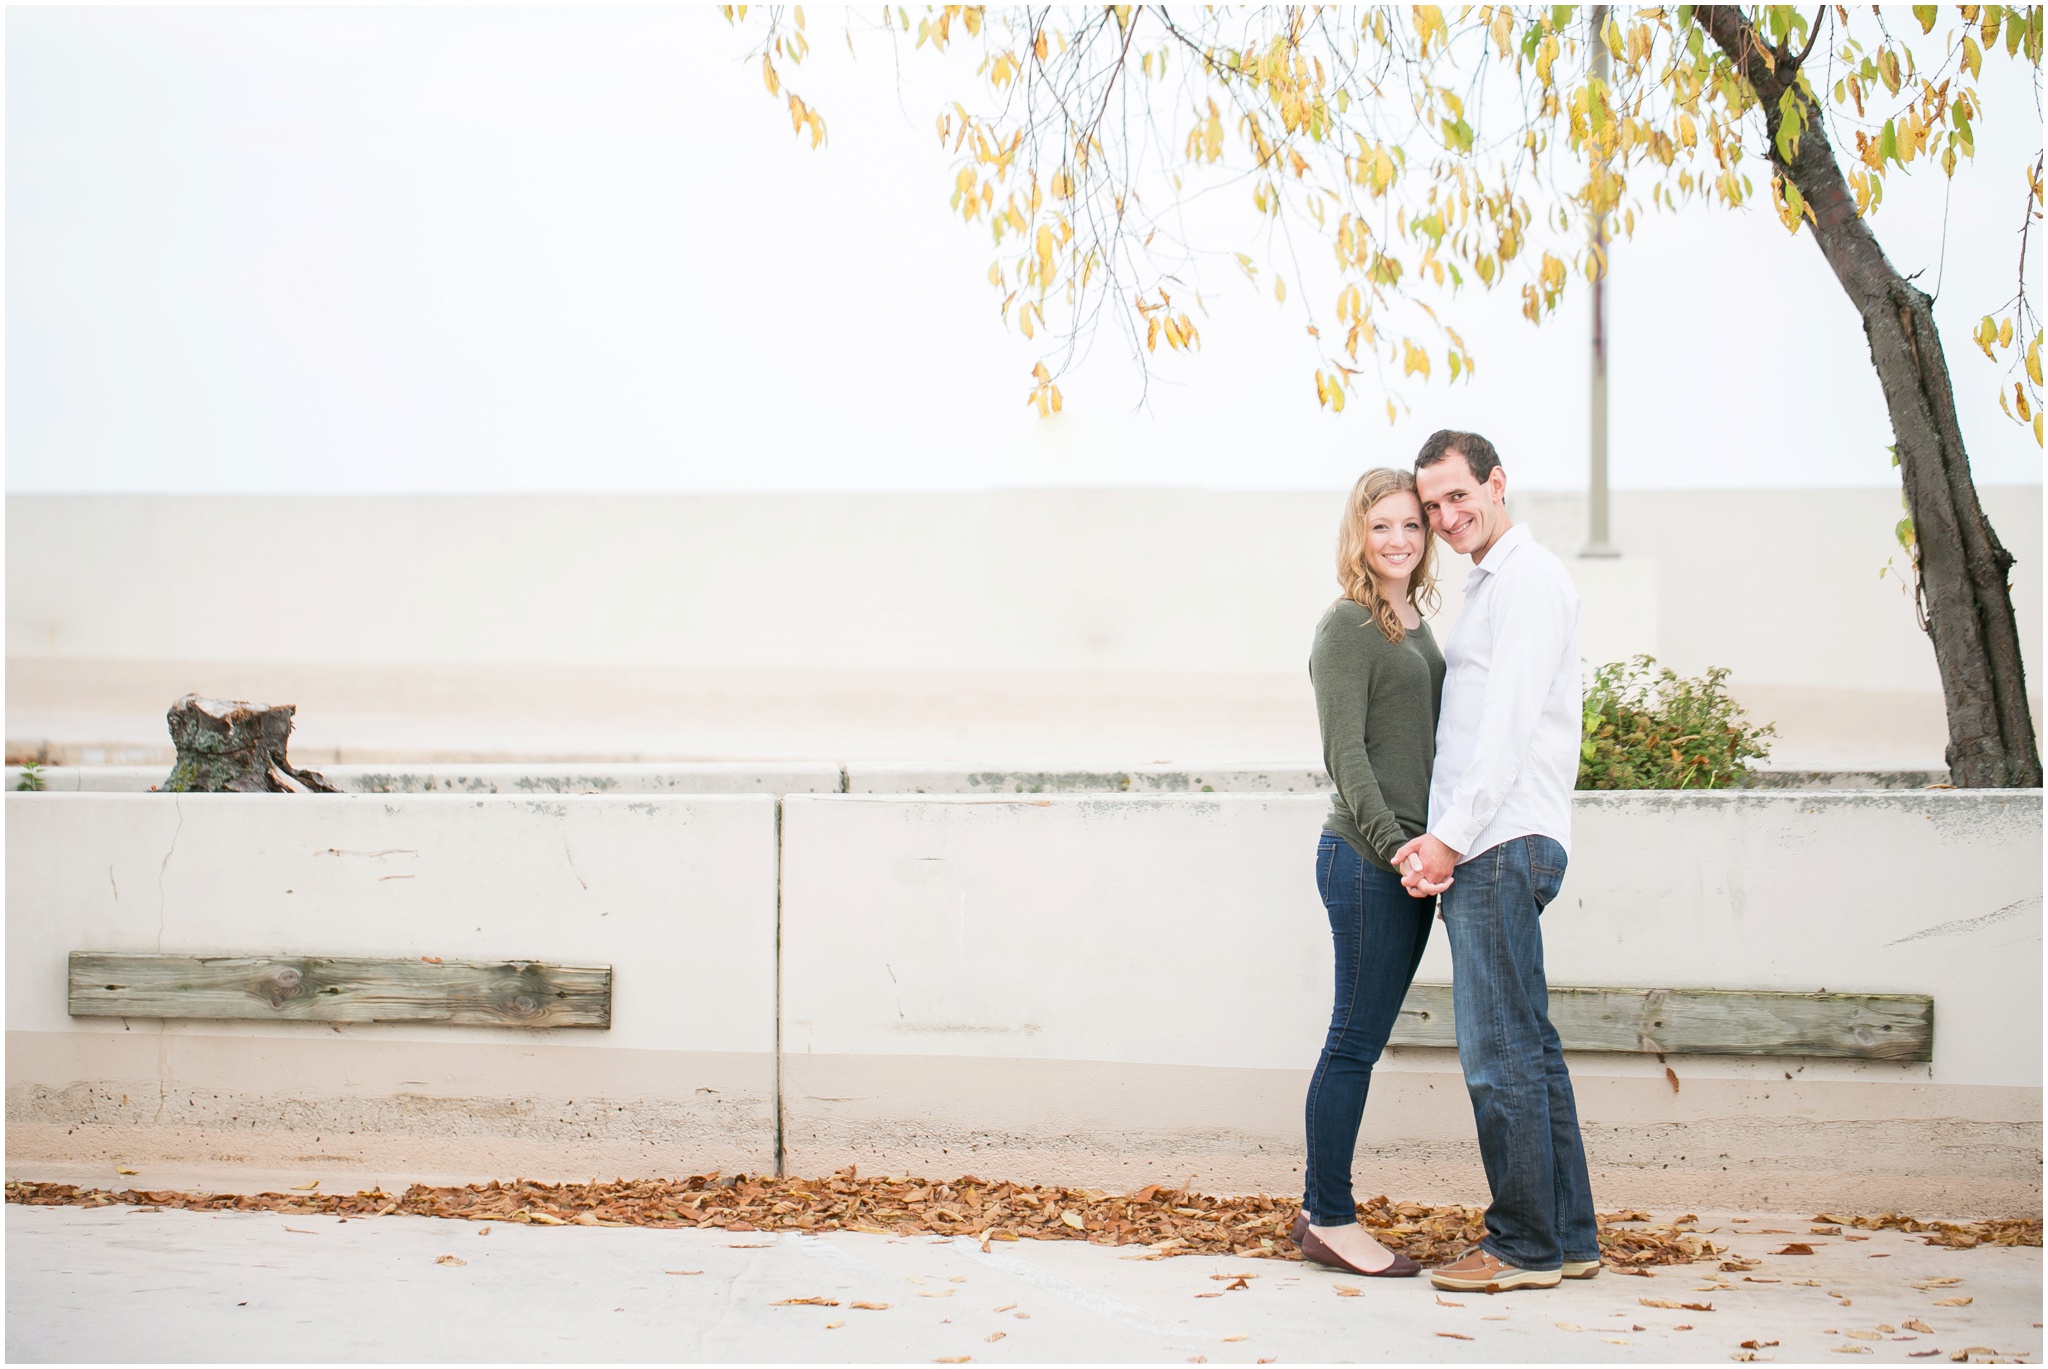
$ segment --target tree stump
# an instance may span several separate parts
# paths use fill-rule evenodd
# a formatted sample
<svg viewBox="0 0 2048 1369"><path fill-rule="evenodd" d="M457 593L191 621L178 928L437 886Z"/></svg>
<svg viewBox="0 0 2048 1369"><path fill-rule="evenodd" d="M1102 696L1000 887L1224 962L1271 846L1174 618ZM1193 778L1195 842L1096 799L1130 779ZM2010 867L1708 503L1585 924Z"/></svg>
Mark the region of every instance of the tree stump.
<svg viewBox="0 0 2048 1369"><path fill-rule="evenodd" d="M191 693L175 701L166 715L177 761L163 788L170 792L339 792L317 772L292 768L287 758L287 742L293 726L295 707L209 699Z"/></svg>

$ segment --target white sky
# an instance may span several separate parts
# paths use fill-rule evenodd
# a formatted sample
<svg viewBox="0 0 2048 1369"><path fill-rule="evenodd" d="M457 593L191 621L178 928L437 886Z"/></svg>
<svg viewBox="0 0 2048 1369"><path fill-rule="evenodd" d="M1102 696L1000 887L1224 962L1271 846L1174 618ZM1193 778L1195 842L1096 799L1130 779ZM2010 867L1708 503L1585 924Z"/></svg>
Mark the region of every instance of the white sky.
<svg viewBox="0 0 2048 1369"><path fill-rule="evenodd" d="M1316 488L1346 485L1364 465L1401 463L1439 425L1487 431L1522 486L1564 488L1584 482L1586 431L1585 290L1539 331L1508 297L1466 296L1452 317L1479 356L1476 383L1408 389L1413 413L1391 429L1371 394L1337 418L1317 408L1302 315L1227 273L1207 281L1203 354L1163 365L1141 413L1136 372L1113 334L1063 383L1067 413L1043 423L1023 403L1035 347L1003 329L987 284L988 234L949 217L950 163L932 133L946 72L918 57L900 82L884 38L859 27L849 56L835 9L809 9L815 52L795 84L830 120L830 146L811 152L744 56L756 32L734 33L712 9L11 8L6 14L7 490L252 492L922 490L1058 485ZM1617 487L1891 485L1888 426L1858 321L1808 237L1790 239L1767 209L1655 216L1614 255L1611 438ZM1985 483L2039 482L2039 450L1995 409L2000 375L1966 340L1974 321L2014 293L2023 163L2041 146L2041 119L2020 65L1997 58L1976 162L1949 188L1926 162L1894 180L1875 228L1895 264L1933 285L1976 474Z"/></svg>

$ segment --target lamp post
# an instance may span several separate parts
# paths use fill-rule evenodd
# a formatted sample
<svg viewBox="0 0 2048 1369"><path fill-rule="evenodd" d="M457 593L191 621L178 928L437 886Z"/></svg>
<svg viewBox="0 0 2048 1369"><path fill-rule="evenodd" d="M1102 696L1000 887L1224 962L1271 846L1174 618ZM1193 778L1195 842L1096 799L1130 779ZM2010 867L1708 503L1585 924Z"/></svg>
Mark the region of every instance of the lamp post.
<svg viewBox="0 0 2048 1369"><path fill-rule="evenodd" d="M1591 357L1590 424L1591 467L1588 510L1588 539L1579 556L1590 558L1615 558L1622 554L1610 539L1608 475L1607 384L1607 346L1605 282L1608 243L1604 211L1596 210L1592 218L1592 238L1596 266L1591 285ZM1609 6L1591 6L1591 74L1604 92L1609 76L1609 61L1604 36ZM1606 158L1599 135L1589 140L1593 184L1604 181Z"/></svg>

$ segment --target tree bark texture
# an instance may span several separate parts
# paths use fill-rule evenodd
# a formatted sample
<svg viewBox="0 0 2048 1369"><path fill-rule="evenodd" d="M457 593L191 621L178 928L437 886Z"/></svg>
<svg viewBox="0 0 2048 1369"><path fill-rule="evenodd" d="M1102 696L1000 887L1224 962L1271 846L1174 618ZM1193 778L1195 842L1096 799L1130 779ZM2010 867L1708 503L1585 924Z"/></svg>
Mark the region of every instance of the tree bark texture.
<svg viewBox="0 0 2048 1369"><path fill-rule="evenodd" d="M1889 413L1915 542L1918 587L1944 693L1949 731L1947 756L1952 782L1960 787L2039 787L2043 780L2008 577L2013 561L1982 511L1959 428L1951 385L1929 297L1896 272L1863 219L1822 124L1822 110L1796 83L1800 55L1771 47L1736 6L1700 6L1695 16L1756 93L1764 113L1773 167L1805 198L1814 239L1861 317ZM1783 97L1790 89L1804 123L1789 160L1778 147Z"/></svg>
<svg viewBox="0 0 2048 1369"><path fill-rule="evenodd" d="M190 693L175 701L166 715L177 761L163 787L168 792L338 792L317 772L292 768L285 754L296 707L206 699Z"/></svg>

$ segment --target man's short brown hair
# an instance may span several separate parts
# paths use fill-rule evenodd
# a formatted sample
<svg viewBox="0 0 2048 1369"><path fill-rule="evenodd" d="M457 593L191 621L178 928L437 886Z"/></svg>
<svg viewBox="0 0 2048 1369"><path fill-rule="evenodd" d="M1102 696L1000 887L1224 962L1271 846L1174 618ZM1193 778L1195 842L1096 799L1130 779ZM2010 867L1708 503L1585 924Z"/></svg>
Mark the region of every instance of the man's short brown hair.
<svg viewBox="0 0 2048 1369"><path fill-rule="evenodd" d="M1476 433L1451 430L1438 430L1426 439L1415 460L1414 467L1417 471L1436 464L1451 454L1462 455L1475 481L1485 482L1501 464L1496 450L1488 440Z"/></svg>

